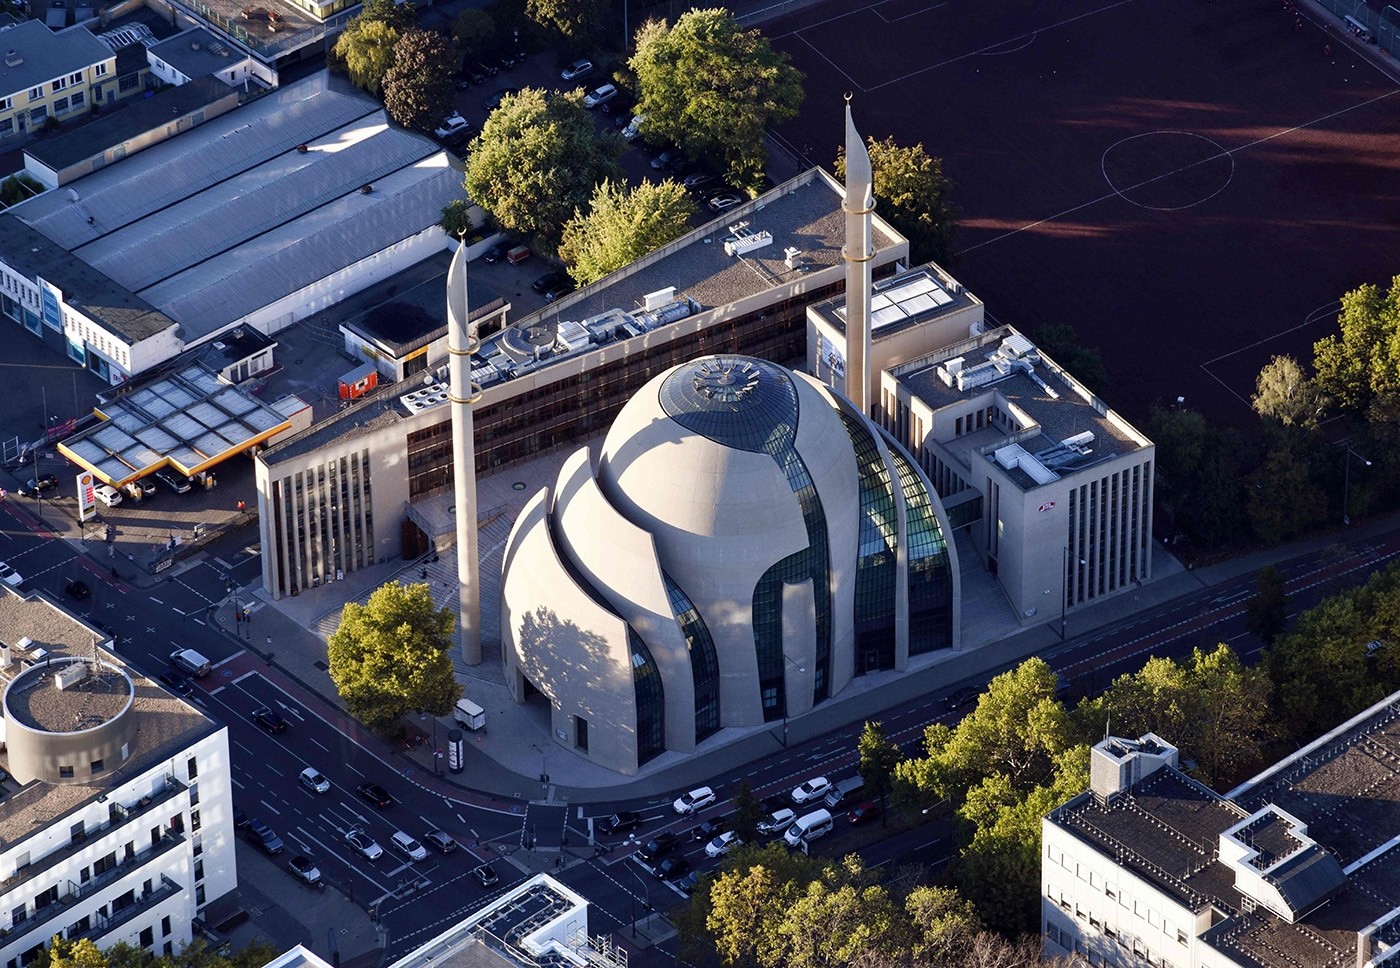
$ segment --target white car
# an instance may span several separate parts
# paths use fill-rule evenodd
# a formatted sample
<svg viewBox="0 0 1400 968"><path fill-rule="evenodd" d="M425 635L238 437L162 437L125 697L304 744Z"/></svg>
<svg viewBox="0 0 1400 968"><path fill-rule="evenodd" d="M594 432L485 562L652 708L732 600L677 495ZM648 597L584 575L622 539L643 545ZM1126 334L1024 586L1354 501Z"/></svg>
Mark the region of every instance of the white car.
<svg viewBox="0 0 1400 968"><path fill-rule="evenodd" d="M624 139L629 142L635 140L640 134L640 125L645 122L646 114L635 114L631 119L627 126L622 130L621 134Z"/></svg>
<svg viewBox="0 0 1400 968"><path fill-rule="evenodd" d="M716 802L716 795L712 788L703 785L686 793L672 803L676 813L682 816L688 816Z"/></svg>
<svg viewBox="0 0 1400 968"><path fill-rule="evenodd" d="M791 795L793 802L799 805L822 799L831 788L831 782L824 776L817 776L806 781L794 789Z"/></svg>
<svg viewBox="0 0 1400 968"><path fill-rule="evenodd" d="M94 487L94 493L97 500L108 507L114 507L122 503L122 495L118 490L110 485L104 484L99 484Z"/></svg>
<svg viewBox="0 0 1400 968"><path fill-rule="evenodd" d="M421 861L427 858L428 854L426 848L414 838L402 831L395 831L391 838L391 845L401 853L413 861Z"/></svg>
<svg viewBox="0 0 1400 968"><path fill-rule="evenodd" d="M12 586L17 586L21 584L23 580L22 576L7 564L0 561L0 580L6 584Z"/></svg>
<svg viewBox="0 0 1400 968"><path fill-rule="evenodd" d="M566 81L570 81L587 75L592 72L593 68L592 61L585 59L580 59L572 63L561 72L561 78Z"/></svg>
<svg viewBox="0 0 1400 968"><path fill-rule="evenodd" d="M608 83L599 87L584 97L583 104L587 109L597 107L613 99L618 93L615 85Z"/></svg>
<svg viewBox="0 0 1400 968"><path fill-rule="evenodd" d="M726 855L734 847L740 845L742 841L735 832L729 831L719 835L708 843L705 848L705 852L708 857L715 858Z"/></svg>
<svg viewBox="0 0 1400 968"><path fill-rule="evenodd" d="M466 130L470 124L458 112L454 113L445 119L442 124L434 132L435 136L442 139Z"/></svg>
<svg viewBox="0 0 1400 968"><path fill-rule="evenodd" d="M306 767L299 775L300 782L309 789L318 794L324 794L330 791L331 787L330 781L322 774L312 767Z"/></svg>
<svg viewBox="0 0 1400 968"><path fill-rule="evenodd" d="M357 829L351 829L345 833L346 842L363 857L368 860L376 860L383 856L384 852L383 848L364 831Z"/></svg>
<svg viewBox="0 0 1400 968"><path fill-rule="evenodd" d="M772 813L758 823L757 828L760 833L769 835L781 833L796 820L796 812L789 808L782 808Z"/></svg>

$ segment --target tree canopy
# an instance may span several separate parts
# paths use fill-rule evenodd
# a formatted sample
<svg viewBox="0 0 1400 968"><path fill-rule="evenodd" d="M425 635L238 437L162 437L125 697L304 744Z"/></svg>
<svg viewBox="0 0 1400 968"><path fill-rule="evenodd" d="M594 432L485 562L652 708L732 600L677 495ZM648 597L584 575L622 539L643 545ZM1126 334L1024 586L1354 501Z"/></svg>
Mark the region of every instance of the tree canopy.
<svg viewBox="0 0 1400 968"><path fill-rule="evenodd" d="M349 713L372 728L388 734L396 731L404 714L421 711L437 716L446 715L462 695L448 653L456 620L450 610L434 608L427 584L390 583L375 590L365 605L350 601L343 608L340 624L328 641L329 673Z"/></svg>
<svg viewBox="0 0 1400 968"><path fill-rule="evenodd" d="M256 941L241 949L224 956L210 948L203 939L197 939L174 955L158 956L143 948L122 941L100 950L90 939L70 940L56 934L47 948L43 949L34 963L34 968L260 968L277 956L279 949L263 941Z"/></svg>
<svg viewBox="0 0 1400 968"><path fill-rule="evenodd" d="M343 65L352 83L376 96L380 95L384 78L394 62L395 49L400 37L399 29L382 20L366 20L358 17L351 20L336 42L334 49L335 58Z"/></svg>
<svg viewBox="0 0 1400 968"><path fill-rule="evenodd" d="M1247 624L1250 632L1270 645L1286 626L1288 598L1283 577L1275 565L1267 565L1256 574L1256 593L1246 602Z"/></svg>
<svg viewBox="0 0 1400 968"><path fill-rule="evenodd" d="M866 721L857 745L860 771L867 794L878 799L884 804L893 786L895 770L904 757L899 748L884 732L882 723ZM882 826L887 824L887 816L882 812Z"/></svg>
<svg viewBox="0 0 1400 968"><path fill-rule="evenodd" d="M736 186L755 188L761 183L766 162L765 135L769 127L795 117L803 99L801 74L788 63L787 55L774 51L759 30L744 31L728 10L716 8L688 10L671 27L663 20L648 20L637 30L630 67L637 79L639 99L638 113L646 113L648 134L671 140L693 159L713 159Z"/></svg>
<svg viewBox="0 0 1400 968"><path fill-rule="evenodd" d="M453 21L452 36L459 52L464 56L477 56L492 45L496 32L496 26L494 18L484 10L470 7L461 11Z"/></svg>
<svg viewBox="0 0 1400 968"><path fill-rule="evenodd" d="M1257 376L1255 392L1250 401L1254 409L1261 417L1276 420L1286 426L1312 427L1316 424L1325 406L1325 400L1314 381L1309 378L1299 363L1292 356L1273 356Z"/></svg>
<svg viewBox="0 0 1400 968"><path fill-rule="evenodd" d="M594 35L608 12L609 6L607 0L526 0L526 13L529 18L542 26L555 30L571 41L584 41Z"/></svg>
<svg viewBox="0 0 1400 968"><path fill-rule="evenodd" d="M466 170L467 195L494 217L503 227L557 241L567 221L588 203L595 187L605 179L618 177L623 141L610 129L601 132L594 126L592 115L582 105L581 91L548 97L540 89L528 88L507 98L490 114L473 143Z"/></svg>
<svg viewBox="0 0 1400 968"><path fill-rule="evenodd" d="M454 89L452 77L461 61L451 42L438 32L415 29L405 30L394 47L394 62L383 78L385 109L394 120L405 127L422 132L430 132L452 113Z"/></svg>
<svg viewBox="0 0 1400 968"><path fill-rule="evenodd" d="M950 199L950 183L943 172L941 159L929 155L921 143L911 147L898 145L892 137L879 141L869 136L867 145L872 167L877 213L909 240L912 261L918 263L933 261L945 266L951 265L955 259L953 240L955 218ZM839 149L835 165L838 180L845 180L844 145ZM1068 359L1057 357L1067 365Z"/></svg>
<svg viewBox="0 0 1400 968"><path fill-rule="evenodd" d="M1342 308L1338 320L1340 333L1321 339L1314 346L1314 366L1320 391L1345 409L1359 412L1365 410L1375 395L1400 395L1400 276L1396 276L1387 291L1369 283L1347 293L1341 299Z"/></svg>
<svg viewBox="0 0 1400 968"><path fill-rule="evenodd" d="M595 188L587 211L577 210L563 229L559 249L560 257L570 265L570 273L579 286L583 286L631 263L647 253L677 238L688 230L696 207L687 192L675 181L668 179L659 183L644 181L635 187L605 179Z"/></svg>

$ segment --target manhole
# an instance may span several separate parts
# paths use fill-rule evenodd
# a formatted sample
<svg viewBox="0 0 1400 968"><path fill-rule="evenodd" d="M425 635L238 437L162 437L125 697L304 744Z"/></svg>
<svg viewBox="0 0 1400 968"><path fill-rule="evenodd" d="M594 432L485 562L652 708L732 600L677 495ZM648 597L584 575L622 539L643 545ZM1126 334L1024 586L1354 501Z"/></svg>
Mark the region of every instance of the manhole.
<svg viewBox="0 0 1400 968"><path fill-rule="evenodd" d="M514 482L512 485L513 490L520 491L525 490L527 485L523 482Z"/></svg>

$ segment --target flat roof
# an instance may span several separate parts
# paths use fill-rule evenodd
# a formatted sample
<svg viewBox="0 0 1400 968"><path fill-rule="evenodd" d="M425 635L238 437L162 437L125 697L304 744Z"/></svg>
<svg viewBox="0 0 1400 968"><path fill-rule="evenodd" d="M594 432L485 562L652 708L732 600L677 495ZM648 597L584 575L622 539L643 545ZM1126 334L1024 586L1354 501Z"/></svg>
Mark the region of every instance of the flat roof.
<svg viewBox="0 0 1400 968"><path fill-rule="evenodd" d="M1267 968L1351 964L1357 952L1357 933L1400 908L1400 693L1396 693L1344 726L1223 797L1170 767L1164 767L1105 804L1086 792L1051 813L1048 819L1192 909L1214 904L1227 915L1201 937L1240 964ZM1293 924L1251 902L1235 889L1235 874L1218 856L1219 836L1248 817L1261 814L1250 832L1255 847L1275 855L1266 861L1285 867L1301 855L1290 823L1280 824L1269 807L1283 810L1306 825L1306 836L1335 857L1345 873L1347 882L1337 895Z"/></svg>
<svg viewBox="0 0 1400 968"><path fill-rule="evenodd" d="M1021 448L1014 457L1029 456L1018 464L998 461L1012 479L1026 490L1147 445L1146 439L1128 429L1128 425L1100 403L1079 382L1038 350L1030 340L1010 326L1002 326L891 369L895 378L934 411L964 403L993 392L1019 411L1021 423L1013 432L992 426L938 443L970 468L970 453L1004 446ZM966 378L961 390L956 379L958 369ZM1070 438L1082 442L1073 446L1064 446ZM1040 432L1027 438L1024 433L1032 429ZM1013 435L1019 438L1014 445L1008 441Z"/></svg>
<svg viewBox="0 0 1400 968"><path fill-rule="evenodd" d="M429 344L447 334L446 281L451 254L444 250L404 271L406 275L430 266L437 269L432 276L348 319L343 325L357 334L382 346L398 357ZM468 280L469 319L478 320L502 310L507 304L504 297L469 273ZM392 310L399 305L421 310L427 317L414 313L394 314Z"/></svg>
<svg viewBox="0 0 1400 968"><path fill-rule="evenodd" d="M0 847L6 848L32 834L41 831L61 817L201 739L223 727L123 663L119 655L99 648L98 658L123 668L135 687L133 714L141 718L135 749L120 770L112 770L84 782L47 783L33 780L0 802ZM71 615L37 591L21 595L6 586L0 588L0 640L12 645L25 636L56 655L93 655L94 642L109 643L109 635ZM0 672L0 687L25 668L17 666ZM0 762L9 767L4 754L0 754Z"/></svg>
<svg viewBox="0 0 1400 968"><path fill-rule="evenodd" d="M190 79L210 76L247 58L247 53L201 27L195 26L148 48L148 55L163 62Z"/></svg>
<svg viewBox="0 0 1400 968"><path fill-rule="evenodd" d="M184 117L228 97L237 98L237 91L213 77L203 77L186 84L161 90L149 98L136 99L122 108L106 112L80 128L51 139L38 141L24 147L24 154L54 171L59 171L103 153L149 131L169 125L172 118Z"/></svg>
<svg viewBox="0 0 1400 968"><path fill-rule="evenodd" d="M871 315L871 339L876 341L910 327L919 325L939 317L980 303L967 289L936 265L925 264L875 283L872 288ZM839 333L844 334L846 325L846 297L844 293L810 307L810 311L814 313Z"/></svg>
<svg viewBox="0 0 1400 968"><path fill-rule="evenodd" d="M130 345L177 326L176 322L148 302L105 274L72 255L66 250L12 214L16 207L0 214L0 258L22 275L44 279L60 289L66 301L104 325ZM50 192L37 198L64 192Z"/></svg>
<svg viewBox="0 0 1400 968"><path fill-rule="evenodd" d="M85 26L80 25L56 31L35 19L4 28L0 35L0 52L14 51L19 61L11 65L11 57L0 58L0 96L10 96L113 58L113 52L95 38Z"/></svg>
<svg viewBox="0 0 1400 968"><path fill-rule="evenodd" d="M60 442L60 452L116 487L170 464L185 474L194 474L289 428L290 416L273 405L266 404L242 388L223 383L211 370L192 362L169 374L124 385L120 394L99 409L102 422Z"/></svg>

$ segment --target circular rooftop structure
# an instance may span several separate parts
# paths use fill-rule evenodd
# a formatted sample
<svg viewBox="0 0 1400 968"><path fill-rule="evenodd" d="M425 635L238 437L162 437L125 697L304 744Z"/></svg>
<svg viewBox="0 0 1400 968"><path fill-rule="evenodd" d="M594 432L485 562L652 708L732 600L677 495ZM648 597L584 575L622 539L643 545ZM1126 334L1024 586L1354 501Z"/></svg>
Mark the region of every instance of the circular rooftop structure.
<svg viewBox="0 0 1400 968"><path fill-rule="evenodd" d="M752 452L767 453L792 442L798 421L798 395L791 377L778 366L754 358L731 356L707 356L677 366L664 380L659 391L660 404L665 414L687 429L725 445Z"/></svg>
<svg viewBox="0 0 1400 968"><path fill-rule="evenodd" d="M50 660L20 673L6 687L3 698L6 743L11 773L23 783L35 778L49 782L84 782L123 763L135 744L136 718L132 713L135 697L134 683L122 669L104 662L78 656Z"/></svg>

